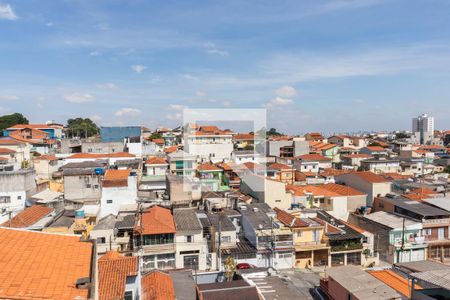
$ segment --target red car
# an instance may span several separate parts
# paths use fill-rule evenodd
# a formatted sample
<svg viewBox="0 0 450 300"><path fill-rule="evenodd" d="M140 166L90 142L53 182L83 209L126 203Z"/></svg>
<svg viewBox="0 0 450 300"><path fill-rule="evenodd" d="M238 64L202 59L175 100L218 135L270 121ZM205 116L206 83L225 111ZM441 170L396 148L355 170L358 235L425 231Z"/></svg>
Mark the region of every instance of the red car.
<svg viewBox="0 0 450 300"><path fill-rule="evenodd" d="M236 268L239 269L250 269L254 267L254 266L247 263L240 263L236 265Z"/></svg>

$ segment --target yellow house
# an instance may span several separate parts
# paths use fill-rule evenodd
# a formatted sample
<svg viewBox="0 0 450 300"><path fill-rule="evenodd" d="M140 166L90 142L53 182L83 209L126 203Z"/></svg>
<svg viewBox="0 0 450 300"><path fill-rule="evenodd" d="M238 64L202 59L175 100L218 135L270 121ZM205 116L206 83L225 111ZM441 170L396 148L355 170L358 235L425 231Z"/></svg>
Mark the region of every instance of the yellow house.
<svg viewBox="0 0 450 300"><path fill-rule="evenodd" d="M329 266L329 259L330 248L327 242L327 238L325 235L325 226L313 218L300 218L277 208L274 208L277 215L277 219L292 230L293 234L293 239L295 250L295 262L294 264L296 268L308 268L320 266Z"/></svg>

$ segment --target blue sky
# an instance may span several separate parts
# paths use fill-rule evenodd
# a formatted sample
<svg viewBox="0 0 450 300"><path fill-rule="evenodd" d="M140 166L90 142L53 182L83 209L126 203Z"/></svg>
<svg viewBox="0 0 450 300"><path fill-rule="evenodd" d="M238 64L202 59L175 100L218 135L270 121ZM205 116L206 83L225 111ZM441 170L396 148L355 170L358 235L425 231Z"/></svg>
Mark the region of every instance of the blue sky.
<svg viewBox="0 0 450 300"><path fill-rule="evenodd" d="M248 1L90 1L0 0L0 114L21 111L33 122L43 122L50 119L65 123L68 118L80 116L92 118L101 125L146 125L152 128L159 125L174 126L181 122L180 116L183 108L268 108L268 126L290 133L302 133L314 130L326 133L368 130L410 129L411 117L424 112L434 115L437 129L450 129L450 1L422 0Z"/></svg>

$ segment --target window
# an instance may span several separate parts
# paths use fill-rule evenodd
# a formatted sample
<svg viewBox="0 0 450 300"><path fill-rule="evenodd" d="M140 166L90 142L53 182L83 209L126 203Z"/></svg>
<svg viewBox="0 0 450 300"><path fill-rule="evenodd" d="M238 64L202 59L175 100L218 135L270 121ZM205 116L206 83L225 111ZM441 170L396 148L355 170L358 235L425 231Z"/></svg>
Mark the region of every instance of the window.
<svg viewBox="0 0 450 300"><path fill-rule="evenodd" d="M23 198L21 196L17 196L17 199L20 200Z"/></svg>
<svg viewBox="0 0 450 300"><path fill-rule="evenodd" d="M432 229L430 228L426 229L423 229L422 231L422 235L427 236L431 235L432 231Z"/></svg>
<svg viewBox="0 0 450 300"><path fill-rule="evenodd" d="M275 202L281 202L281 200L275 200Z"/></svg>
<svg viewBox="0 0 450 300"><path fill-rule="evenodd" d="M107 202L106 200L107 204L112 204L113 202L113 200L107 200Z"/></svg>
<svg viewBox="0 0 450 300"><path fill-rule="evenodd" d="M288 253L279 253L278 256L280 259L291 259L292 257L292 253L286 252Z"/></svg>
<svg viewBox="0 0 450 300"><path fill-rule="evenodd" d="M297 237L302 237L302 231L297 231Z"/></svg>
<svg viewBox="0 0 450 300"><path fill-rule="evenodd" d="M221 238L221 242L224 243L230 243L231 241L231 237L229 236L222 236Z"/></svg>
<svg viewBox="0 0 450 300"><path fill-rule="evenodd" d="M124 300L133 300L133 292L131 291L126 291L124 295Z"/></svg>
<svg viewBox="0 0 450 300"><path fill-rule="evenodd" d="M98 189L99 187L99 185L97 184L93 186L95 187L93 188Z"/></svg>
<svg viewBox="0 0 450 300"><path fill-rule="evenodd" d="M91 188L92 185L89 183L87 183L86 186L86 188Z"/></svg>
<svg viewBox="0 0 450 300"><path fill-rule="evenodd" d="M97 239L96 240L98 244L102 244L106 243L106 238L104 237L97 237Z"/></svg>
<svg viewBox="0 0 450 300"><path fill-rule="evenodd" d="M186 242L188 243L192 243L193 241L194 240L192 235L188 235L187 237L186 235Z"/></svg>
<svg viewBox="0 0 450 300"><path fill-rule="evenodd" d="M11 197L9 196L0 196L0 203L11 203Z"/></svg>

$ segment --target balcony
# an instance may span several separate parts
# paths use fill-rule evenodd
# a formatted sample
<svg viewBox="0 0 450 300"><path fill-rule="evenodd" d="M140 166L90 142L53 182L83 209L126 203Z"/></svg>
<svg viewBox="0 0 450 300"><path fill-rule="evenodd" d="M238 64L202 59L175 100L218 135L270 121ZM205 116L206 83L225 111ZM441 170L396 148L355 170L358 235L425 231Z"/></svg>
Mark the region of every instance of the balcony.
<svg viewBox="0 0 450 300"><path fill-rule="evenodd" d="M174 243L171 243L167 244L162 244L148 245L144 245L143 248L144 255L147 254L151 254L166 253L175 252L175 245Z"/></svg>
<svg viewBox="0 0 450 300"><path fill-rule="evenodd" d="M422 222L424 228L428 227L441 226L446 226L450 225L450 219L448 218L443 218L439 219L423 219Z"/></svg>
<svg viewBox="0 0 450 300"><path fill-rule="evenodd" d="M128 236L124 237L117 237L115 238L115 242L118 244L128 244L130 241L130 237Z"/></svg>

